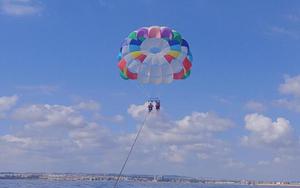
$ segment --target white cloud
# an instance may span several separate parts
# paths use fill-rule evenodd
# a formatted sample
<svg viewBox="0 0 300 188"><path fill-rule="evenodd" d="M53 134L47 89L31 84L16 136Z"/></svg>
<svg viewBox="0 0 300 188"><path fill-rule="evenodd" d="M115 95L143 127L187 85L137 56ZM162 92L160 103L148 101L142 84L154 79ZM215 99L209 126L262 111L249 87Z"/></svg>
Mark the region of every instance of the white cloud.
<svg viewBox="0 0 300 188"><path fill-rule="evenodd" d="M84 126L84 122L83 118L75 109L70 106L58 105L54 105L45 104L41 105L32 105L16 109L13 115L14 119L26 122L28 122L27 127L45 127L58 126L79 127Z"/></svg>
<svg viewBox="0 0 300 188"><path fill-rule="evenodd" d="M259 146L275 146L277 147L283 145L287 145L291 144L291 129L290 122L284 118L281 117L277 118L277 120L273 122L271 118L255 113L253 114L249 114L245 116L245 127L249 132L250 130L250 135L246 136L243 137L243 143L248 145Z"/></svg>
<svg viewBox="0 0 300 188"><path fill-rule="evenodd" d="M81 128L72 130L69 134L69 135L73 142L74 142L81 148L87 149L92 149L104 147L110 147L114 146L112 145L114 141L112 133L107 129L101 126L100 126L96 123L88 123L88 125Z"/></svg>
<svg viewBox="0 0 300 188"><path fill-rule="evenodd" d="M266 108L266 107L263 103L255 101L249 101L245 104L245 108L250 111L259 112L261 112L265 110Z"/></svg>
<svg viewBox="0 0 300 188"><path fill-rule="evenodd" d="M280 150L276 152L278 153L273 154L275 155L272 159L268 160L262 160L257 162L257 165L262 166L269 166L269 167L274 165L278 165L291 162L295 162L295 161L299 160L299 153L291 155L291 153L285 153L288 151L280 151ZM298 150L297 152L299 152L299 150L296 148L292 149L295 151Z"/></svg>
<svg viewBox="0 0 300 188"><path fill-rule="evenodd" d="M300 100L298 99L279 99L275 101L274 104L278 106L286 108L292 111L299 112L300 112Z"/></svg>
<svg viewBox="0 0 300 188"><path fill-rule="evenodd" d="M258 161L257 164L261 166L264 166L269 165L272 163L270 161L262 160L260 161Z"/></svg>
<svg viewBox="0 0 300 188"><path fill-rule="evenodd" d="M293 77L287 76L285 77L284 82L285 83L281 84L280 83L279 90L282 94L286 94L291 95L296 97L300 97L300 75L298 75Z"/></svg>
<svg viewBox="0 0 300 188"><path fill-rule="evenodd" d="M198 133L203 131L212 132L220 132L232 127L234 123L230 120L218 117L216 114L210 113L209 112L205 113L195 112L188 116L186 116L181 120L177 121L178 129L183 133L198 134Z"/></svg>
<svg viewBox="0 0 300 188"><path fill-rule="evenodd" d="M77 108L75 109L84 110L96 111L100 110L100 104L98 102L91 100L87 101L81 102L77 105L73 107Z"/></svg>
<svg viewBox="0 0 300 188"><path fill-rule="evenodd" d="M112 122L118 124L123 122L124 120L124 116L123 116L119 114L111 116L105 116L101 114L98 112L94 114L95 119L99 120L100 121Z"/></svg>
<svg viewBox="0 0 300 188"><path fill-rule="evenodd" d="M29 145L31 142L31 138L24 138L11 135L3 135L5 136L1 136L0 139L2 141L4 141L8 143L14 143L18 144Z"/></svg>
<svg viewBox="0 0 300 188"><path fill-rule="evenodd" d="M15 16L32 15L39 13L42 9L42 8L39 2L35 0L1 0L0 3L0 8L1 12L7 15Z"/></svg>
<svg viewBox="0 0 300 188"><path fill-rule="evenodd" d="M225 155L230 150L228 150L225 142L214 137L214 134L218 132L222 132L234 126L233 122L228 119L219 117L219 116L213 113L207 112L206 113L196 112L186 116L179 120L169 120L163 110L158 113L154 111L148 118L146 125L141 135L143 139L143 147L149 148L148 151L152 151L154 153L161 153L162 160L166 160L172 163L184 163L191 158L196 161L203 160L210 160L214 157L218 158ZM128 110L128 112L134 119L141 120L144 118L147 113L147 105L131 105ZM128 137L122 138L126 140L132 140L135 134L133 134Z"/></svg>
<svg viewBox="0 0 300 188"><path fill-rule="evenodd" d="M16 123L18 128L12 128L10 133L0 136L0 165L2 169L29 171L54 171L117 172L122 164L136 134L136 130L128 132L128 126L120 126L121 131L114 132L114 129L104 125L102 119L93 119L94 111L78 108L79 104L69 105L33 104L19 107L13 111L12 124ZM214 168L208 171L200 175L210 175L217 171L239 170L247 165L231 156L231 145L217 136L235 125L232 121L210 112L195 112L178 119L168 119L163 110L158 113L154 112L149 117L137 143L126 169L127 173L135 172L148 173L180 173L184 172L194 174L199 173L198 168ZM276 128L258 128L247 123L250 133L249 138L257 134L264 144L269 141L273 143L285 137L285 131L280 131ZM143 105L131 105L128 109L128 113L141 124L142 115L147 115L147 107ZM281 124L289 123L279 120L271 122L272 126L286 128ZM264 135L256 132L268 132L272 133L271 139L265 139ZM273 156L280 157L282 164L284 157L281 153L291 153L282 151ZM266 122L256 120L254 122Z"/></svg>
<svg viewBox="0 0 300 188"><path fill-rule="evenodd" d="M246 166L243 162L235 160L231 158L230 158L228 160L227 158L224 162L225 164L225 167L230 168L244 168Z"/></svg>
<svg viewBox="0 0 300 188"><path fill-rule="evenodd" d="M281 162L281 158L279 157L275 157L273 160L274 163L280 163Z"/></svg>
<svg viewBox="0 0 300 188"><path fill-rule="evenodd" d="M3 111L1 112L8 110L10 110L16 103L18 99L18 96L14 95L12 96L6 96L0 97L0 112Z"/></svg>
<svg viewBox="0 0 300 188"><path fill-rule="evenodd" d="M136 105L134 104L130 105L130 106L127 111L133 118L138 119L143 119L143 118L147 113L147 103L143 104L145 105Z"/></svg>
<svg viewBox="0 0 300 188"><path fill-rule="evenodd" d="M16 104L18 100L18 96L14 95L12 96L4 96L0 97L0 119L6 118L6 112L12 109Z"/></svg>
<svg viewBox="0 0 300 188"><path fill-rule="evenodd" d="M54 171L67 170L68 166L74 166L73 171L80 171L87 168L91 171L99 171L101 167L109 157L106 155L115 156L119 159L117 155L112 153L120 151L115 143L115 137L110 130L98 123L93 121L91 111L82 112L73 105L68 106L64 105L33 104L15 109L11 120L12 124L16 123L11 133L0 136L0 148L1 152L0 161L0 166L4 168L6 167L11 170L24 170L43 171L51 169ZM115 165L111 164L110 167Z"/></svg>
<svg viewBox="0 0 300 188"><path fill-rule="evenodd" d="M32 104L14 109L10 120L12 125L10 132L0 136L0 165L3 170L42 171L62 171L117 172L122 164L133 141L137 130L129 131L125 123L118 131L105 125L107 119L98 112L100 104L94 101L89 101L71 105ZM222 171L223 175L230 169L239 172L239 169L247 167L248 162L236 160L232 154L235 145L230 145L229 141L223 140L220 134L235 126L231 120L210 112L194 112L177 119L170 119L163 110L151 113L142 132L126 169L126 173L135 172L149 173L156 172L199 174L199 168L209 169L200 175L210 175ZM294 142L291 138L292 128L288 120L284 118L278 118L273 122L271 118L258 114L250 114L245 117L245 127L250 133L243 138L244 144L254 146L270 146L273 150L269 161L263 161L259 159L256 165L263 167L268 164L283 164L287 161L299 161L299 151L294 149L300 145L289 143ZM147 113L147 105L131 105L128 109L129 115L140 123ZM124 116L116 115L111 118L122 121ZM101 115L98 119L94 117L95 111Z"/></svg>
<svg viewBox="0 0 300 188"><path fill-rule="evenodd" d="M185 151L184 151L180 149L179 149L177 145L173 145L169 146L167 151L164 153L165 157L168 161L177 163L181 163L185 161Z"/></svg>
<svg viewBox="0 0 300 188"><path fill-rule="evenodd" d="M285 76L284 81L284 83L280 84L279 89L279 91L281 94L290 95L285 98L282 98L274 101L273 104L278 106L281 107L291 110L291 111L300 112L300 75L298 75L293 77L287 76Z"/></svg>
<svg viewBox="0 0 300 188"><path fill-rule="evenodd" d="M111 119L112 123L113 122L119 123L124 121L124 117L121 115L114 115Z"/></svg>

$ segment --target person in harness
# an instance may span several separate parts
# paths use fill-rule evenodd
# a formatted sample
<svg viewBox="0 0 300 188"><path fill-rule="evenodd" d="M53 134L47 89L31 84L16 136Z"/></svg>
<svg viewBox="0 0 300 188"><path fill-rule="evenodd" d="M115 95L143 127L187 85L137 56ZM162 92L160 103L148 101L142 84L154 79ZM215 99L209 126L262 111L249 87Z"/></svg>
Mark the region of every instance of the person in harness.
<svg viewBox="0 0 300 188"><path fill-rule="evenodd" d="M149 114L153 109L153 105L151 101L148 105L148 110Z"/></svg>
<svg viewBox="0 0 300 188"><path fill-rule="evenodd" d="M155 102L155 104L156 102L155 107L158 112L160 109L160 100L156 100Z"/></svg>

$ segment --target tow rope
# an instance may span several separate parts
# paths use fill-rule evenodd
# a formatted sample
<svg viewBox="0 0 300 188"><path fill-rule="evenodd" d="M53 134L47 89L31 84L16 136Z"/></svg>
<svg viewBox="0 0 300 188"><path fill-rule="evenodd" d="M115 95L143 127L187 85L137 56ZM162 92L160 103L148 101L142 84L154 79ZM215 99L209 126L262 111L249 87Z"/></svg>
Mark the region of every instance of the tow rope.
<svg viewBox="0 0 300 188"><path fill-rule="evenodd" d="M116 188L119 182L121 177L126 165L129 158L137 141L140 134L142 130L145 125L148 115L150 115L151 112L148 112L145 117L142 124L137 133L133 143L131 146L130 150L122 167L120 171L117 179L115 183L113 188Z"/></svg>

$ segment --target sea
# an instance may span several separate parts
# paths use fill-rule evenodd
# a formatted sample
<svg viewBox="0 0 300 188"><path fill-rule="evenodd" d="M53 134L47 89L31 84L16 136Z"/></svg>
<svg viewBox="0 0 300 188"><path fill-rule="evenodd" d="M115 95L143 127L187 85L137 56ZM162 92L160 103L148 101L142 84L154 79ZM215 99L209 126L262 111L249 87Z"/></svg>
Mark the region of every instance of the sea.
<svg viewBox="0 0 300 188"><path fill-rule="evenodd" d="M58 180L60 181L46 180L0 180L0 188L113 188L114 182L88 181L64 181ZM201 184L196 184L191 183L187 184L173 183L146 183L126 182L120 182L120 184L116 187L121 188L256 188L254 187L261 188L273 188L277 186L263 186L233 185L223 185ZM285 188L284 186L280 186L280 188Z"/></svg>

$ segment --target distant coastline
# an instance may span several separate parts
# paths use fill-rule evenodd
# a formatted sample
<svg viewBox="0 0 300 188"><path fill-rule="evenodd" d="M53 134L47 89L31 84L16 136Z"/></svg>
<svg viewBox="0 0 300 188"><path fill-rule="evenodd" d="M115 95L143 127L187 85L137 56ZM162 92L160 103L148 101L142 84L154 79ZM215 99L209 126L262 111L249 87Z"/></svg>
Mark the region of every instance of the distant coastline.
<svg viewBox="0 0 300 188"><path fill-rule="evenodd" d="M264 183L260 183L262 184L255 184L255 185L264 187L262 186L275 186L284 187L282 186L287 187L300 187L300 183L296 183L284 184L278 184L274 183L276 184Z"/></svg>
<svg viewBox="0 0 300 188"><path fill-rule="evenodd" d="M243 185L250 185L263 186L261 187L268 186L283 186L300 187L300 181L289 182L287 181L266 181L244 180L220 180L208 178L196 178L183 176L171 175L124 175L121 179L122 181L141 182L153 182L176 183L185 183L206 184L210 184ZM108 173L108 174L103 173L99 174L79 173L33 173L27 172L29 173L5 172L0 172L0 180L14 180L21 179L26 180L24 179L32 180L37 179L44 180L67 181L115 181L117 178L117 174L112 174Z"/></svg>

